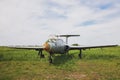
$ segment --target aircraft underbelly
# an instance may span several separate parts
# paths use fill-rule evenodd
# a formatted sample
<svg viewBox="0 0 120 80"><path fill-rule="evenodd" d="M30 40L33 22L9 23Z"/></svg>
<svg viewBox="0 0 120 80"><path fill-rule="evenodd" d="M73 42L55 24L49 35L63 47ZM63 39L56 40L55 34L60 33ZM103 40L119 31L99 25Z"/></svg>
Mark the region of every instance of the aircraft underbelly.
<svg viewBox="0 0 120 80"><path fill-rule="evenodd" d="M62 53L60 54L65 53L65 48L63 44L59 44L51 43L50 46L50 51L52 51L52 53Z"/></svg>

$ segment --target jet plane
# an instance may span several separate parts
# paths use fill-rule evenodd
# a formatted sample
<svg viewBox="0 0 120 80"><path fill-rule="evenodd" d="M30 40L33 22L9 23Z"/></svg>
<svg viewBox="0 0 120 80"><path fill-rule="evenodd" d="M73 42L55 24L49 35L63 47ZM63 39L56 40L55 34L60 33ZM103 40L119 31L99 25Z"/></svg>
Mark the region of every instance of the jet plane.
<svg viewBox="0 0 120 80"><path fill-rule="evenodd" d="M40 55L40 58L44 58L43 50L47 51L49 54L49 63L50 63L54 62L52 60L52 55L55 54L64 54L68 53L69 50L79 50L80 51L78 56L80 57L78 58L82 58L82 50L93 48L98 48L111 47L115 47L119 45L109 45L95 46L72 46L68 45L68 38L71 37L76 37L81 35L55 35L55 38L50 38L42 45L44 46L38 47L13 47L11 48L22 49L37 50L38 51L38 55ZM66 42L65 42L59 37L65 37L66 38Z"/></svg>

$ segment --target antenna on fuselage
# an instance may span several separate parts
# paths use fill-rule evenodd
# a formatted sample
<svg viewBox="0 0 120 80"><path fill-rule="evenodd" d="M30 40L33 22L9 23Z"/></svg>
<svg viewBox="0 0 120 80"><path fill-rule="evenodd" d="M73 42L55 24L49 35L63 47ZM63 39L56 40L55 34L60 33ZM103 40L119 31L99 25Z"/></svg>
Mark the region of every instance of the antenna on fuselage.
<svg viewBox="0 0 120 80"><path fill-rule="evenodd" d="M71 37L76 37L81 35L56 35L56 37L65 37L66 39L66 44L68 44L68 38Z"/></svg>

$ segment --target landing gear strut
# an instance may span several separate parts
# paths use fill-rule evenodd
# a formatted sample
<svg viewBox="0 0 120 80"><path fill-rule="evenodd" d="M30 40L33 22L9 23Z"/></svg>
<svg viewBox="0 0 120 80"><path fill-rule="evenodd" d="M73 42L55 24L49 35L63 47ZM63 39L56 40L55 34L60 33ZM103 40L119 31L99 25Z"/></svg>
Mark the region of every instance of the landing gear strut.
<svg viewBox="0 0 120 80"><path fill-rule="evenodd" d="M78 55L81 60L82 58L82 50L80 48L80 51L79 55Z"/></svg>
<svg viewBox="0 0 120 80"><path fill-rule="evenodd" d="M52 63L52 59L50 55L49 58L49 63Z"/></svg>
<svg viewBox="0 0 120 80"><path fill-rule="evenodd" d="M52 53L50 53L49 59L49 63L53 63L52 58Z"/></svg>
<svg viewBox="0 0 120 80"><path fill-rule="evenodd" d="M40 58L45 58L44 54L42 54L42 50L39 50L38 55L40 55Z"/></svg>

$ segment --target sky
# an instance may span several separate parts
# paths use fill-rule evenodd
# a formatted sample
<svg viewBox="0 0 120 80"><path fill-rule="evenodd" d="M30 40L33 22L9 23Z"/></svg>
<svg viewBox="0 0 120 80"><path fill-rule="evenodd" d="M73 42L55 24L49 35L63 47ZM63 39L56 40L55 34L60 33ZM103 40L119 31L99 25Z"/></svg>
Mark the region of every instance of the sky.
<svg viewBox="0 0 120 80"><path fill-rule="evenodd" d="M80 37L73 37L69 38L69 44L72 44L77 43L81 45L97 45L116 44L120 44L120 0L0 0L0 45L42 45L51 35L62 34L80 34Z"/></svg>

